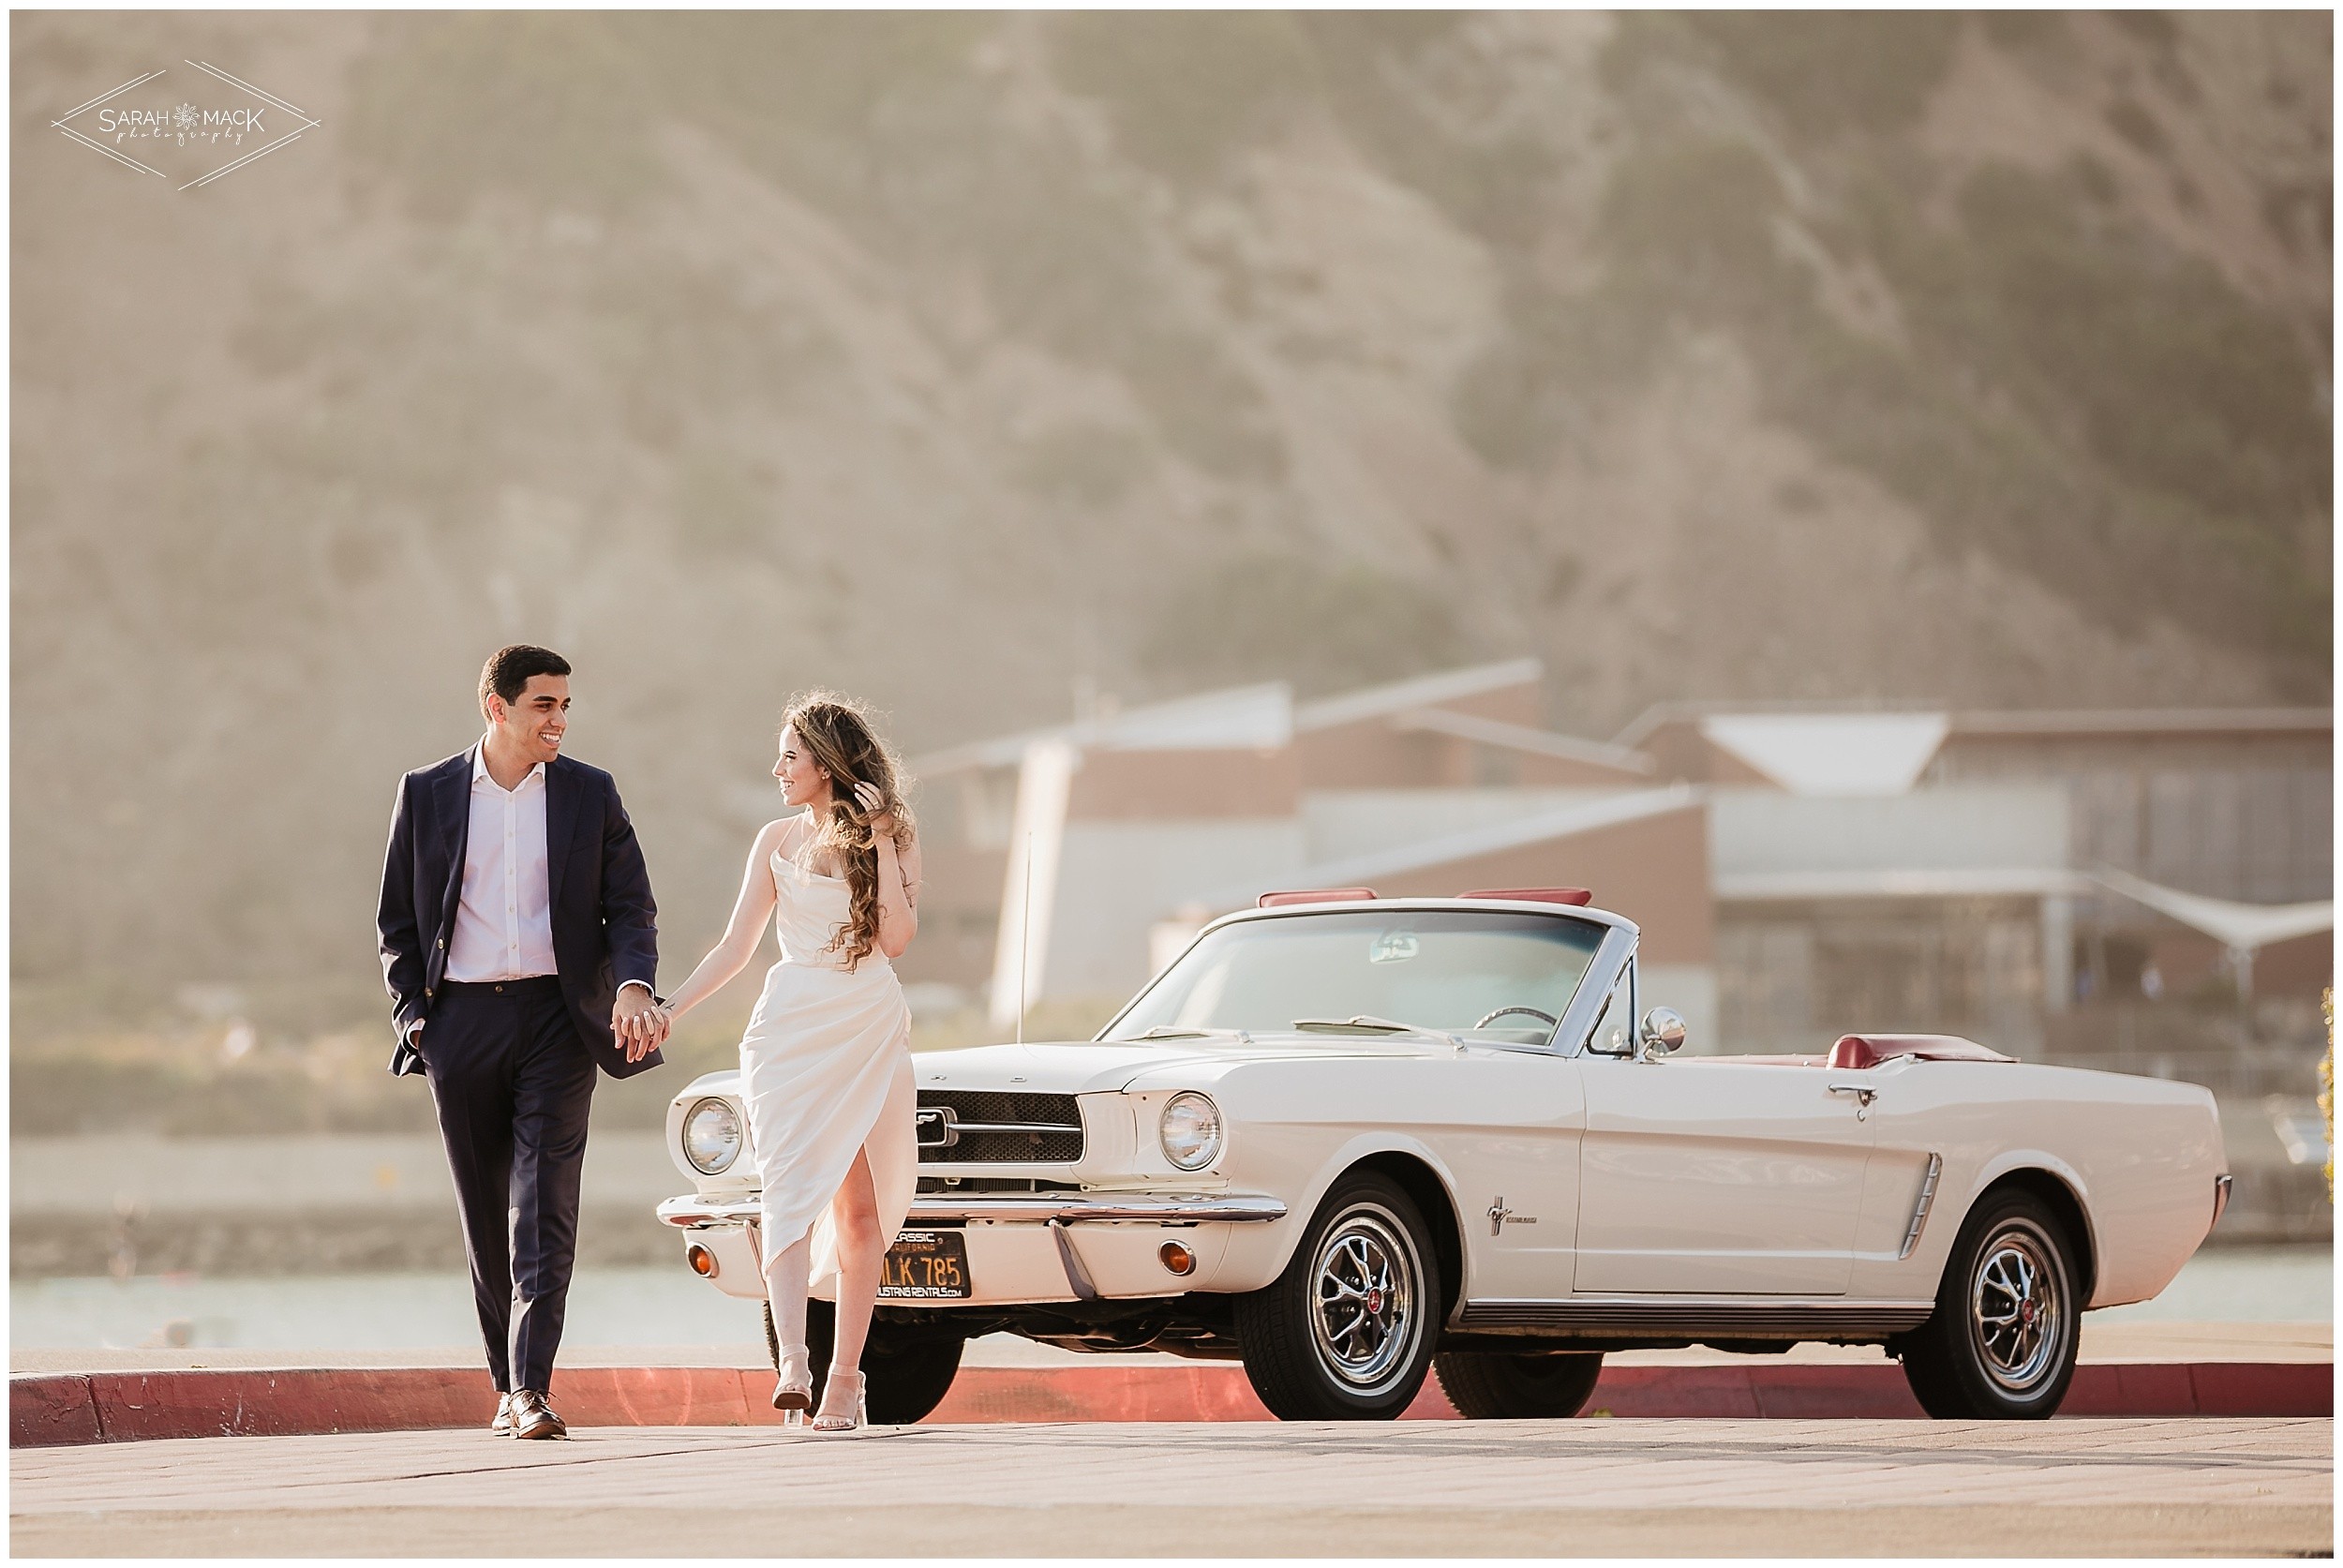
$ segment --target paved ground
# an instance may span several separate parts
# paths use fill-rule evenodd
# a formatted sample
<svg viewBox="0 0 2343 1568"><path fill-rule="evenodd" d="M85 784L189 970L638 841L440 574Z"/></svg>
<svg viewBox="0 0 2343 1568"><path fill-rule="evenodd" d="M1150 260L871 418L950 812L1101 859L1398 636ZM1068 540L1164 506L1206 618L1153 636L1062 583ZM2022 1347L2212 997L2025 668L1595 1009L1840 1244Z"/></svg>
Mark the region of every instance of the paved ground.
<svg viewBox="0 0 2343 1568"><path fill-rule="evenodd" d="M2210 1361L2311 1363L2332 1360L2334 1329L2330 1322L2111 1322L2095 1313L2084 1318L2081 1359L2085 1362ZM470 1366L480 1364L477 1345L454 1345L441 1349L390 1351L304 1351L218 1349L67 1350L12 1348L8 1358L13 1372L153 1371L244 1366L285 1367ZM734 1346L563 1346L560 1364L573 1366L769 1366L760 1344ZM964 1366L1173 1365L1160 1354L1105 1355L1072 1352L1000 1334L970 1342ZM1695 1347L1684 1350L1619 1352L1605 1359L1616 1366L1710 1365L1747 1366L1753 1358ZM1764 1362L1768 1365L1883 1361L1886 1353L1876 1346L1835 1346L1808 1343Z"/></svg>
<svg viewBox="0 0 2343 1568"><path fill-rule="evenodd" d="M892 1428L845 1441L767 1429L601 1429L558 1444L517 1444L482 1432L199 1440L16 1452L10 1456L12 1550L19 1555L2262 1555L2324 1553L2333 1547L2332 1424L2324 1420L2072 1421L2045 1424L1657 1421L1376 1425L985 1426Z"/></svg>

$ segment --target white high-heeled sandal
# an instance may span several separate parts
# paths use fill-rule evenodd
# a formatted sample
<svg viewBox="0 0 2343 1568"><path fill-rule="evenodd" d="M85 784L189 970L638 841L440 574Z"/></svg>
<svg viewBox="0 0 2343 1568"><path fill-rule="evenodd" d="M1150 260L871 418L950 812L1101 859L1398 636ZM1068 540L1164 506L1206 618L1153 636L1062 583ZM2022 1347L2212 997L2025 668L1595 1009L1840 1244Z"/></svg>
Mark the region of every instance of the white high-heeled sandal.
<svg viewBox="0 0 2343 1568"><path fill-rule="evenodd" d="M783 1425L792 1426L802 1425L808 1420L813 1402L812 1379L809 1350L801 1346L785 1348L781 1353L777 1382L771 1398L774 1408L783 1412Z"/></svg>
<svg viewBox="0 0 2343 1568"><path fill-rule="evenodd" d="M813 1417L813 1429L821 1433L842 1433L868 1427L869 1422L867 1408L867 1377L858 1370L849 1371L833 1367L829 1373L824 1392L823 1410ZM852 1379L853 1401L851 1413L831 1410L832 1400L838 1397L843 1379Z"/></svg>

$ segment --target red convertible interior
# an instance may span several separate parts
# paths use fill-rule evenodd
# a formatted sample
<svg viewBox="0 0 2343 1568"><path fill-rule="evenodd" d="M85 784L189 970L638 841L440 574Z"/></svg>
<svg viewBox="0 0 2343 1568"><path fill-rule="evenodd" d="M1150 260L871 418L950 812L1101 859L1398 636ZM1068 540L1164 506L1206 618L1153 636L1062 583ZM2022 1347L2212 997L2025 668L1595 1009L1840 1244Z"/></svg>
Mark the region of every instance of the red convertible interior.
<svg viewBox="0 0 2343 1568"><path fill-rule="evenodd" d="M1839 1038L1828 1054L1744 1055L1728 1058L1742 1063L1826 1068L1836 1070L1861 1070L1897 1057L1907 1056L1925 1061L2013 1062L2017 1059L1959 1037L1933 1035L1847 1035Z"/></svg>

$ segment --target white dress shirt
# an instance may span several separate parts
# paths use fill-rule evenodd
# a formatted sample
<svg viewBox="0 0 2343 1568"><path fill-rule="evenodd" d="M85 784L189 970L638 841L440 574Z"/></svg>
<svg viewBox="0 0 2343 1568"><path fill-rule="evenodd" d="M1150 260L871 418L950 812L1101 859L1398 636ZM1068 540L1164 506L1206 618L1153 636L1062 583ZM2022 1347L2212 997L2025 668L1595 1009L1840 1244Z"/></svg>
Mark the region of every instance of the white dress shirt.
<svg viewBox="0 0 2343 1568"><path fill-rule="evenodd" d="M445 978L457 982L503 981L557 973L550 921L545 767L539 763L509 792L500 787L486 769L484 746L475 748L470 799L470 822L457 912L450 940Z"/></svg>
<svg viewBox="0 0 2343 1568"><path fill-rule="evenodd" d="M497 784L485 765L485 743L474 748L466 852L455 926L450 934L444 978L457 982L501 981L557 974L550 923L545 767L539 763L509 793ZM649 995L652 989L640 979L629 979L619 987L638 986Z"/></svg>

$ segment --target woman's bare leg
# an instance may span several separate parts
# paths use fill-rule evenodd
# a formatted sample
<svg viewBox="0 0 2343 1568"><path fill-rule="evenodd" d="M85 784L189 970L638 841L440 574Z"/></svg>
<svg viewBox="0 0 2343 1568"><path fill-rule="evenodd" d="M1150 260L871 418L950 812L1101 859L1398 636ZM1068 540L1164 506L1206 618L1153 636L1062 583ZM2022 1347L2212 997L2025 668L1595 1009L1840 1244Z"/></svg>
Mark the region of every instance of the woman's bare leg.
<svg viewBox="0 0 2343 1568"><path fill-rule="evenodd" d="M884 1253L873 1181L865 1153L859 1153L833 1202L831 1215L837 1239L838 1278L832 1369L858 1370L880 1279Z"/></svg>
<svg viewBox="0 0 2343 1568"><path fill-rule="evenodd" d="M765 1277L783 1363L778 1371L783 1381L810 1378L812 1370L807 1351L808 1307L812 1241L810 1232L789 1247L765 1258Z"/></svg>

